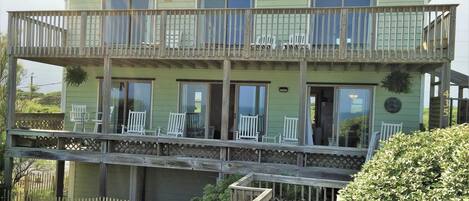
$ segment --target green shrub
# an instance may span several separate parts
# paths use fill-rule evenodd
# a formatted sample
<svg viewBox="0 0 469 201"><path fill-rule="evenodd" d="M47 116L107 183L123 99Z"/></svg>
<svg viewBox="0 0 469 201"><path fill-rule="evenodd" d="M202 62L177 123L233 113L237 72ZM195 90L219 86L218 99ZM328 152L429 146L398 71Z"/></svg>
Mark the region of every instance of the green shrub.
<svg viewBox="0 0 469 201"><path fill-rule="evenodd" d="M411 135L407 135L399 134L383 146L375 155L373 159L365 164L360 172L355 175L353 180L347 187L340 191L340 196L342 200L464 200L469 199L469 124L450 128L434 130L430 132L417 132Z"/></svg>
<svg viewBox="0 0 469 201"><path fill-rule="evenodd" d="M229 176L228 176L222 180L218 181L216 185L209 184L204 187L203 196L201 197L196 197L190 200L195 201L230 201L230 189L228 188L231 184L235 182L241 178L241 176L235 175L231 175Z"/></svg>

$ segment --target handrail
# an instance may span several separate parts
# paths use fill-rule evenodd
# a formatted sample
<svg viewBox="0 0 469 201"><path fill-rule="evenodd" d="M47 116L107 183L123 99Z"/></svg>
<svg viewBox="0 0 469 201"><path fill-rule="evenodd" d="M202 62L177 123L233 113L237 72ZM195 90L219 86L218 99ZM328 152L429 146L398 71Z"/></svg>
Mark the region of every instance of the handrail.
<svg viewBox="0 0 469 201"><path fill-rule="evenodd" d="M247 10L245 9L254 10L286 10L284 9L293 10L291 9L300 10L310 10L333 9L343 9L345 8L339 7L320 7L322 8L314 7L307 8L299 7L293 8L181 8L149 9L120 9L116 10L108 9L82 9L60 10L52 10L30 11L7 11L7 13L19 13L42 12L58 12L58 13L66 11L67 12L83 12L81 11L88 12L105 12L126 11L182 11L180 10L189 11L212 10ZM374 7L361 6L347 7L345 9L350 8L377 8L375 9L384 8L402 8L425 7L452 7L460 5L458 4L430 4L428 5L404 5L382 6L372 6Z"/></svg>
<svg viewBox="0 0 469 201"><path fill-rule="evenodd" d="M250 200L254 201L261 200L269 200L273 198L273 196L278 196L281 200L283 197L281 191L277 188L282 188L281 184L285 184L295 186L301 186L301 188L308 186L310 190L301 193L302 198L307 198L311 199L315 196L316 200L320 198L318 194L311 191L311 187L328 189L332 190L328 196L335 197L335 189L342 189L349 183L345 181L311 178L279 175L258 173L251 172L230 185L229 188L231 191L231 201L239 201ZM254 187L253 182L258 182L260 187ZM301 198L297 198L297 200L301 200ZM288 195L288 192L284 193Z"/></svg>
<svg viewBox="0 0 469 201"><path fill-rule="evenodd" d="M358 156L362 157L366 155L368 149L347 147L340 147L317 145L307 145L303 146L274 143L260 143L244 141L237 141L233 140L227 141L215 139L182 138L155 136L126 135L120 134L83 133L67 131L46 130L32 129L24 130L26 129L12 129L8 132L13 136L30 136L53 137L67 138L88 139L104 140L119 141L124 140L148 142L176 144L181 144L201 146L226 147L235 148L274 150L281 150L294 152L328 154Z"/></svg>
<svg viewBox="0 0 469 201"><path fill-rule="evenodd" d="M108 56L118 58L204 59L219 60L227 58L235 60L253 60L296 61L301 58L310 61L354 61L358 62L387 61L401 62L405 61L440 62L451 60L454 53L454 33L456 4L438 5L358 7L342 8L263 8L241 9L183 9L79 10L55 11L10 11L9 29L12 34L8 45L13 48L13 54L26 57L30 56L101 57ZM39 29L44 24L50 24L54 31L46 31ZM299 43L291 40L303 36L303 42ZM451 20L438 20L438 16L444 16ZM430 25L432 30L424 28Z"/></svg>

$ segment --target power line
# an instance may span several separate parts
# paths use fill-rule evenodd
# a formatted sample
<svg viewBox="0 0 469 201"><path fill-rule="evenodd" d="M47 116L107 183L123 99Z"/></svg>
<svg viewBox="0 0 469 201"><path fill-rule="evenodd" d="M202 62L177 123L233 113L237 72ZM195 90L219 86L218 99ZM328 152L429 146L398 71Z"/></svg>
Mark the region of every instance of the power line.
<svg viewBox="0 0 469 201"><path fill-rule="evenodd" d="M62 82L55 82L53 83L49 83L37 85L33 85L35 86L39 86L37 87L44 86L55 85L62 84ZM16 87L19 88L30 88L30 86L18 86L20 87Z"/></svg>

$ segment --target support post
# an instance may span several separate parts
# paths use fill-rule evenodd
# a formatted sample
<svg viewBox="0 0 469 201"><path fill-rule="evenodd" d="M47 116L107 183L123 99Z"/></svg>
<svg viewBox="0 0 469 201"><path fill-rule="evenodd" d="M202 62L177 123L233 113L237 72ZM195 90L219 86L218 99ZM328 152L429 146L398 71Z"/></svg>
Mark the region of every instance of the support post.
<svg viewBox="0 0 469 201"><path fill-rule="evenodd" d="M224 140L228 140L229 126L229 108L230 102L229 104L230 98L230 87L231 67L231 61L229 60L224 60L223 65L223 89L222 96L223 94L222 101L222 108L221 135L221 139Z"/></svg>
<svg viewBox="0 0 469 201"><path fill-rule="evenodd" d="M142 200L142 193L144 185L143 186L144 180L144 171L145 171L143 167L133 166L131 166L130 169L130 181L129 188L130 186L129 193L129 200L132 201L137 201Z"/></svg>
<svg viewBox="0 0 469 201"><path fill-rule="evenodd" d="M298 144L301 146L305 144L306 129L307 123L306 109L307 91L306 79L307 75L307 62L305 61L301 61L300 63L299 76L299 111L298 138Z"/></svg>
<svg viewBox="0 0 469 201"><path fill-rule="evenodd" d="M300 63L299 74L299 106L298 104L299 109L298 134L298 144L299 146L303 146L305 145L306 133L306 127L308 126L307 119L306 107L307 99L307 87L306 83L307 77L307 62L305 61L301 61ZM304 154L302 153L298 153L297 156L297 164L300 168L304 166Z"/></svg>
<svg viewBox="0 0 469 201"><path fill-rule="evenodd" d="M102 118L102 134L106 134L110 133L109 124L110 126L110 110L111 88L111 83L112 79L111 75L112 61L107 54L104 59L103 82L103 87ZM107 184L106 186L107 178L107 165L104 163L100 163L99 190L99 196L104 197L107 195ZM101 141L101 153L107 153L108 146L107 141Z"/></svg>
<svg viewBox="0 0 469 201"><path fill-rule="evenodd" d="M445 63L442 67L441 69L440 84L439 96L440 100L440 128L444 128L449 126L449 115L450 111L449 107L450 85L450 78L451 70L450 63Z"/></svg>
<svg viewBox="0 0 469 201"><path fill-rule="evenodd" d="M65 165L65 161L60 160L56 162L56 197L58 197L63 198L64 194L64 175Z"/></svg>
<svg viewBox="0 0 469 201"><path fill-rule="evenodd" d="M17 66L17 58L12 55L12 48L8 48L8 89L7 93L8 97L7 108L7 116L6 149L12 148L12 138L9 130L15 127L15 118L16 96L16 92L17 72L16 74ZM12 180L13 158L11 157L5 156L4 161L4 184L7 189L11 189L12 184Z"/></svg>
<svg viewBox="0 0 469 201"><path fill-rule="evenodd" d="M459 86L458 89L458 99L457 112L456 116L457 114L456 122L457 124L461 124L465 122L459 117L461 117L461 112L462 112L461 108L463 107L463 100L462 100L463 98L464 88L463 86Z"/></svg>
<svg viewBox="0 0 469 201"><path fill-rule="evenodd" d="M231 82L230 84L231 74L231 61L226 59L225 59L223 63L223 75L222 98L222 102L221 129L221 140L228 140L229 128L229 124L230 94ZM227 155L228 151L226 147L221 147L220 150L220 160L222 161L226 161L227 159ZM219 179L222 179L224 177L224 173L220 172L219 175Z"/></svg>
<svg viewBox="0 0 469 201"><path fill-rule="evenodd" d="M103 85L102 92L103 90L102 113L102 127L101 131L104 135L105 134L109 133L110 118L111 88L112 79L111 75L112 61L107 55L104 59L103 80Z"/></svg>

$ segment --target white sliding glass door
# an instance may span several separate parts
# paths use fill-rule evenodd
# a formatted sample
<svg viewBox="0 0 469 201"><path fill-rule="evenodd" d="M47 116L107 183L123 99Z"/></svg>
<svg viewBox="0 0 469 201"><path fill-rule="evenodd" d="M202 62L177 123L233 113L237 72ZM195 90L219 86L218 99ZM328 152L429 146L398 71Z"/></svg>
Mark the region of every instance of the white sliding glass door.
<svg viewBox="0 0 469 201"><path fill-rule="evenodd" d="M350 147L358 147L360 148L367 147L371 126L372 91L370 88L344 87L338 87L336 90L337 103L336 108L336 139L339 146Z"/></svg>

